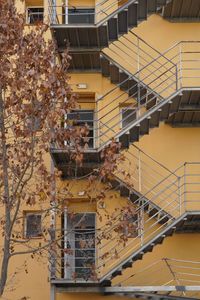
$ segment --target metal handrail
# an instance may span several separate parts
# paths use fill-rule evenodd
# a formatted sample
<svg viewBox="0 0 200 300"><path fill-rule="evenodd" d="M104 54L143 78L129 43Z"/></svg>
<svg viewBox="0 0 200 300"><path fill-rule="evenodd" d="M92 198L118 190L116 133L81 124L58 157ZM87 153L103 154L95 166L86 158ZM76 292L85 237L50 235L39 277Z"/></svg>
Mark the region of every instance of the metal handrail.
<svg viewBox="0 0 200 300"><path fill-rule="evenodd" d="M86 24L88 25L92 25L96 27L102 25L111 18L126 8L133 3L137 3L137 0L127 0L127 2L121 6L115 9L117 3L116 2L116 1L110 3L110 1L108 0L104 0L106 1L102 1L96 4L94 8L95 9L94 13L86 14L87 15L92 15L95 17L94 24ZM73 9L73 6L57 5L52 4L52 0L49 0L49 8L54 8L52 9L61 8L65 8L72 7ZM57 18L58 21L59 17L59 16L63 16L66 14L60 13L60 14L56 12ZM97 18L98 16L102 16L102 14L103 14L107 15L98 21ZM50 20L53 20L52 15L50 15ZM86 6L84 7L86 8L90 8L92 7ZM113 10L112 9L114 10L110 13L109 10ZM79 7L77 6L76 6L77 10ZM83 6L79 6L81 7L79 8L83 8ZM81 14L76 14L79 15L83 15ZM105 5L106 3L106 7Z"/></svg>

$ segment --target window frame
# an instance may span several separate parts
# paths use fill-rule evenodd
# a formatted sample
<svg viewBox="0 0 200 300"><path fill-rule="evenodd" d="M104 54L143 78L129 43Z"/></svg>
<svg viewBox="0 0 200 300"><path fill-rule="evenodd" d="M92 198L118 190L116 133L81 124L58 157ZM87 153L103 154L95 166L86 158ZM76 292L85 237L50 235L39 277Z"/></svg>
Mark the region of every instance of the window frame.
<svg viewBox="0 0 200 300"><path fill-rule="evenodd" d="M24 211L23 214L23 238L26 239L32 240L33 239L41 239L43 237L42 230L42 212L38 210L36 212L35 210L33 211L29 210L31 211ZM31 216L29 215L40 215L41 219L40 217L40 229L41 233L36 236L27 236L27 216Z"/></svg>
<svg viewBox="0 0 200 300"><path fill-rule="evenodd" d="M72 252L74 254L64 254L63 257L63 261L65 264L65 261L71 260L72 265L70 268L72 273L76 272L76 254L78 249L76 249L75 242L75 238L76 230L80 230L78 229L80 228L75 226L73 227L70 226L74 225L69 223L69 212L66 211L68 210L64 210L63 215L63 227L61 228L62 232L63 230L72 231L74 232L68 235L67 234L66 240L64 239L63 247L69 247L66 245L73 245ZM77 212L74 214L79 215L94 215L94 262L96 266L97 260L97 252L96 239L97 221L97 217L96 212ZM70 275L71 275L70 272L71 271L66 268L64 268L63 273L63 278L70 280L72 279ZM77 278L78 281L82 281L86 280L82 277ZM77 258L80 260L80 257Z"/></svg>
<svg viewBox="0 0 200 300"><path fill-rule="evenodd" d="M89 125L89 131L92 131L93 135L93 136L90 137L89 135L85 138L89 138L87 139L92 140L91 145L92 143L92 147L89 146L89 141L88 144L88 148L90 149L94 149L95 147L96 136L95 123L95 109L86 109L82 108L80 109L76 109L72 110L69 114L65 114L64 121L64 128L67 129L67 120L69 120L69 115L74 113L75 114L80 112L87 113L92 113L93 118L90 122L90 120L87 120L87 121L92 123L93 125L90 127ZM65 140L64 143L65 147L67 144L67 143ZM80 126L78 125L73 125L76 126ZM86 122L85 122L86 124L88 123ZM83 121L85 121L84 119Z"/></svg>
<svg viewBox="0 0 200 300"><path fill-rule="evenodd" d="M26 6L26 24L29 25L33 26L36 24L34 23L30 23L28 10L32 8L42 8L43 10L43 23L44 21L44 6Z"/></svg>
<svg viewBox="0 0 200 300"><path fill-rule="evenodd" d="M130 110L135 111L137 110L134 108L129 108L125 106L124 107L120 107L120 129L122 129L126 127L127 125L124 127L123 126L123 110L128 110L126 111Z"/></svg>

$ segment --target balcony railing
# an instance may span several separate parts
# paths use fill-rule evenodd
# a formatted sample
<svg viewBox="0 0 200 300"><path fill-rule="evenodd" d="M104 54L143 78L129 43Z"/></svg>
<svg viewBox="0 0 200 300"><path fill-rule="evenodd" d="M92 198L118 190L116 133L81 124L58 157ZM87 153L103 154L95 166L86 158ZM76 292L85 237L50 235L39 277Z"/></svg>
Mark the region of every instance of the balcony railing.
<svg viewBox="0 0 200 300"><path fill-rule="evenodd" d="M95 3L94 7L84 6L68 6L64 4L62 5L57 4L57 0L48 0L48 10L49 20L50 24L55 25L60 25L75 24L73 23L80 24L92 24L98 25L102 24L108 20L110 16L114 16L118 11L127 7L133 3L137 3L137 0L128 0L124 1L118 0L102 0Z"/></svg>

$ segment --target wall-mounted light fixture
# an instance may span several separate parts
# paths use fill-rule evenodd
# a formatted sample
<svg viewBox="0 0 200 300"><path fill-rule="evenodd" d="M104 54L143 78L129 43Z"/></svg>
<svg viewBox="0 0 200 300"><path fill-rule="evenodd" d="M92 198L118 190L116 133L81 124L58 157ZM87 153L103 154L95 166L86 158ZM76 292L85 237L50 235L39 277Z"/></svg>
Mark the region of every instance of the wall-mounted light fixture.
<svg viewBox="0 0 200 300"><path fill-rule="evenodd" d="M76 85L78 89L87 89L87 84L85 83L80 83Z"/></svg>

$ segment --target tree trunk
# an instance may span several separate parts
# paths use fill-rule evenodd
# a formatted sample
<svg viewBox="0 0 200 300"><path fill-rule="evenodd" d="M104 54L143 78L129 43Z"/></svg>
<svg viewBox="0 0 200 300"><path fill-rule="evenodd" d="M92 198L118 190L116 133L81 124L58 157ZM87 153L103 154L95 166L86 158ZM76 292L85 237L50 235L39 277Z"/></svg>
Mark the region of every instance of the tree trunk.
<svg viewBox="0 0 200 300"><path fill-rule="evenodd" d="M3 294L7 279L8 271L8 267L10 256L10 227L11 223L10 214L10 204L9 189L8 168L8 159L7 154L6 137L4 119L4 112L3 91L1 85L0 88L0 126L1 140L2 162L1 161L3 176L3 195L4 199L3 199L5 214L5 219L4 240L4 247L3 258L0 272L1 276L0 281L0 295L2 295Z"/></svg>

